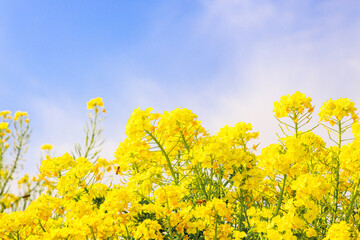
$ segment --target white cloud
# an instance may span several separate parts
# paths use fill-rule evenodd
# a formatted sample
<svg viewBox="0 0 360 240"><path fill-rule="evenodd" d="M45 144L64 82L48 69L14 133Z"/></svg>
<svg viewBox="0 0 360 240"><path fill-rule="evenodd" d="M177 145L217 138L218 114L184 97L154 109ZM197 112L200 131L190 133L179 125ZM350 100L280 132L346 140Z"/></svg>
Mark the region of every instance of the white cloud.
<svg viewBox="0 0 360 240"><path fill-rule="evenodd" d="M208 121L210 120L209 128L218 128L226 123L235 123L240 120L252 123L255 129L260 131L260 137L263 147L276 139L275 131L279 132L276 121L272 115L273 102L278 100L281 95L291 94L298 90L313 98L317 111L322 103L330 98L347 97L352 98L359 107L360 97L357 92L360 87L360 30L360 19L348 22L342 14L347 9L336 12L336 5L318 6L320 12L322 8L336 16L335 20L329 16L318 18L314 16L304 22L302 14L297 12L293 6L287 6L286 10L263 3L257 4L246 1L209 1L205 4L207 11L199 25L214 25L220 40L223 33L227 37L229 45L232 49L232 54L224 64L232 67L224 67L215 80L218 84L228 84L228 91L222 93L213 89L214 93L217 93L217 104L209 111L204 110L204 118ZM260 38L251 43L238 42L239 31L229 31L229 29L240 29L245 27L253 28L257 31L269 31ZM293 26L289 26L281 31L273 32L269 29L262 28L271 17L274 22L283 22L282 16L287 16L292 22ZM208 31L208 36L213 36L212 27L207 27L204 32ZM244 55L244 48L249 49ZM234 66L237 61L239 66ZM307 25L312 21L313 25ZM277 26L271 26L274 30ZM315 115L314 120L318 119Z"/></svg>
<svg viewBox="0 0 360 240"><path fill-rule="evenodd" d="M124 89L127 89L123 93L131 104L135 106L143 108L152 107L159 107L158 105L162 103L161 99L165 97L166 99L167 94L163 86L162 87L159 83L148 77L139 77L132 75L124 84Z"/></svg>
<svg viewBox="0 0 360 240"><path fill-rule="evenodd" d="M69 98L63 102L54 102L49 99L37 98L33 100L33 107L32 114L38 117L37 118L35 123L30 112L31 127L33 128L28 154L26 156L27 161L23 164L26 171L35 172L36 168L40 161L41 151L40 149L41 145L46 143L54 145L54 152L56 156L62 155L66 152L71 152L73 149L73 144L82 138L78 137L83 135L83 120L86 119L86 112L83 112L85 117L81 117L78 110Z"/></svg>
<svg viewBox="0 0 360 240"><path fill-rule="evenodd" d="M202 1L205 8L205 13L203 17L203 21L201 22L206 29L212 32L217 32L218 29L222 32L226 31L228 33L236 34L236 31L244 29L255 28L263 26L269 18L273 17L274 13L274 7L269 2L265 1L256 1L258 2L247 0L216 0L212 1Z"/></svg>

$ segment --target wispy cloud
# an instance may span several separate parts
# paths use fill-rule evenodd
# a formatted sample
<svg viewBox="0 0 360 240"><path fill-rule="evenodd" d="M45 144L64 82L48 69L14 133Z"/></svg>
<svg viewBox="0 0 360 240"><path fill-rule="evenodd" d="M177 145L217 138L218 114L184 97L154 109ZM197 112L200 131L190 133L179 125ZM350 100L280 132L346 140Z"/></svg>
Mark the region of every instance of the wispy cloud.
<svg viewBox="0 0 360 240"><path fill-rule="evenodd" d="M214 26L220 39L223 33L230 40L226 40L233 51L229 56L229 61L222 63L230 67L223 67L223 71L219 73L215 82L228 84L228 88L224 93L214 90L217 95L217 104L203 116L208 120L211 119L210 128L217 128L226 123L234 123L238 121L244 121L253 123L255 129L260 131L260 137L265 146L276 139L275 132L277 128L277 124L272 114L273 102L278 100L281 95L291 94L298 90L313 98L315 103L319 109L322 102L330 98L347 97L352 98L359 107L360 99L357 93L360 86L360 58L357 53L360 49L360 38L359 17L349 23L355 17L344 15L351 7L338 9L339 1L316 6L318 12L323 15L319 17L308 15L309 19L304 20L304 11L309 10L310 2L304 3L299 13L294 6L283 6L266 3L255 4L248 1L224 1L218 0L205 2L206 11L201 22L203 26ZM258 31L259 38L252 42L238 40L249 36L241 36L241 29L250 29ZM273 23L283 23L283 27L270 26L273 28L267 30L269 21ZM292 21L290 26L284 23L284 16ZM212 28L205 28L210 36L214 37ZM330 13L335 19L325 13ZM301 4L295 1L295 5Z"/></svg>
<svg viewBox="0 0 360 240"><path fill-rule="evenodd" d="M205 10L202 23L205 28L210 32L215 33L223 33L225 32L231 35L239 34L243 29L252 29L264 26L268 20L274 16L275 12L274 6L268 1L258 1L256 2L248 0L214 0L212 1L203 1L203 3Z"/></svg>

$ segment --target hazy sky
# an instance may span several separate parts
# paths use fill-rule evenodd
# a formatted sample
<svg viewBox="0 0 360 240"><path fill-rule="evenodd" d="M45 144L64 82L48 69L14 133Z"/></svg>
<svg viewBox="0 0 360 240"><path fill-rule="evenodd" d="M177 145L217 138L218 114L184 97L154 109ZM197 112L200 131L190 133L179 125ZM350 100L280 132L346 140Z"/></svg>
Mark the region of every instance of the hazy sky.
<svg viewBox="0 0 360 240"><path fill-rule="evenodd" d="M260 146L265 146L276 139L277 124L272 113L273 105L282 95L291 94L298 90L311 97L318 110L322 102L331 98L350 97L359 107L360 101L360 1L332 0L297 0L284 1L228 0L98 1L24 1L10 1L0 0L0 110L25 111L29 113L33 132L24 171L33 171L40 158L40 146L44 143L54 144L57 156L73 149L73 144L83 140L83 126L87 118L86 102L95 97L103 97L108 116L104 122L106 142L104 146L104 156L111 160L116 147L124 139L125 125L134 108L152 107L157 113L183 106L198 114L206 129L213 133L226 124L233 125L240 121L251 122L256 131L260 131ZM315 114L313 125L318 120Z"/></svg>

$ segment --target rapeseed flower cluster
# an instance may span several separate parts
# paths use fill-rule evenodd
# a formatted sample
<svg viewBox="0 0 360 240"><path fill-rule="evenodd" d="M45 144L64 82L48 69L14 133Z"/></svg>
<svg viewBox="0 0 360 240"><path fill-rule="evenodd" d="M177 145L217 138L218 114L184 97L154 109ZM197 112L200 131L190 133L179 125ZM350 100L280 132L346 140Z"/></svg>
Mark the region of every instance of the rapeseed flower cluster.
<svg viewBox="0 0 360 240"><path fill-rule="evenodd" d="M87 109L91 110L92 109L96 108L97 107L102 107L104 106L103 101L103 99L99 97L92 99L87 103Z"/></svg>
<svg viewBox="0 0 360 240"><path fill-rule="evenodd" d="M340 98L336 100L334 100L330 99L329 101L325 102L321 108L320 109L319 115L320 117L320 121L329 121L331 125L335 125L335 121L341 121L344 117L348 116L352 116L351 117L354 122L358 120L358 117L356 113L357 108L355 108L355 104L347 98Z"/></svg>
<svg viewBox="0 0 360 240"><path fill-rule="evenodd" d="M303 94L297 91L292 95L290 95L282 96L279 102L275 102L274 105L274 112L276 117L279 118L287 117L288 116L294 119L298 119L298 115L303 115L305 112L305 110L310 113L314 111L314 107L311 103L311 98L307 97Z"/></svg>
<svg viewBox="0 0 360 240"><path fill-rule="evenodd" d="M328 146L322 137L315 134L312 127L308 127L314 107L310 98L299 92L285 96L275 103L274 113L280 124L282 132L289 130L278 142L262 148L261 152L256 150L259 135L249 123L240 122L231 127L227 125L211 136L202 126L197 115L188 109L180 108L156 114L151 108L143 110L139 108L134 110L126 126L126 137L119 145L114 154L114 159L108 160L99 157L100 122L104 107L102 99L97 97L88 102L90 124L86 131L86 141L84 146L77 145L74 153L66 153L60 156L52 156L53 145L46 144L41 147L46 154L41 163L39 174L32 178L27 174L17 182L22 191L20 195L13 194L4 190L14 171L4 164L0 170L0 187L4 189L0 194L0 239L51 239L109 239L143 240L158 239L220 239L271 239L275 240L318 239L360 239L359 193L360 177L360 129L355 106L349 99L331 100L320 109L321 125L338 137L328 134L333 144ZM6 161L5 144L10 139L13 125L17 123L18 135L26 131L18 126L28 127L27 114L18 113L13 118L8 110L0 113L0 148L2 159ZM347 129L352 129L355 139L349 140L342 137ZM279 119L289 117L290 123ZM22 149L25 143L15 145Z"/></svg>

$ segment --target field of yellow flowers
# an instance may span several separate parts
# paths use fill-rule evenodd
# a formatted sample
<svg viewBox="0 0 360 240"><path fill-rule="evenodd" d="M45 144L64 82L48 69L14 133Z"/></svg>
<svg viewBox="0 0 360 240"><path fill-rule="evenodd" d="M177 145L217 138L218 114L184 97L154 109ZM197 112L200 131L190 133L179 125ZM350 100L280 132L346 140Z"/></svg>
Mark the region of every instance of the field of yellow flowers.
<svg viewBox="0 0 360 240"><path fill-rule="evenodd" d="M25 152L30 136L29 121L25 112L17 112L13 115L8 110L0 113L0 238L17 240L52 239L82 240L109 239L143 240L154 239L260 239L278 240L283 239L360 239L359 193L360 177L360 126L354 103L346 98L326 101L319 111L320 123L316 126L309 126L314 109L310 98L299 92L285 96L274 104L274 113L280 127L279 141L262 149L261 154L256 154L258 132L253 131L251 124L242 122L221 128L217 134L211 135L202 127L200 122L192 111L182 108L160 114L150 109L135 109L126 126L126 139L116 148L114 160L107 160L100 157L102 129L99 125L106 111L101 97L88 101L89 120L85 129L86 136L84 145L76 145L73 153L66 153L61 156L52 156L52 145L46 144L42 146L44 157L37 176L31 178L27 175L18 181L20 193L12 194L9 187L17 167ZM317 127L326 129L329 135L328 144L312 131ZM346 139L352 130L354 138Z"/></svg>

